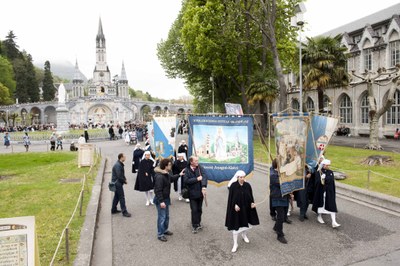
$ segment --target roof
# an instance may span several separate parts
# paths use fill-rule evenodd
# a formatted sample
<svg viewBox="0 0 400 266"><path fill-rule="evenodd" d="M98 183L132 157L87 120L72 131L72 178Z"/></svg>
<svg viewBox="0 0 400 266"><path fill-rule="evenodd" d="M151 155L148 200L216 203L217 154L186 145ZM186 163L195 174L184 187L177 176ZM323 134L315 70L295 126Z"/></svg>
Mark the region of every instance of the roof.
<svg viewBox="0 0 400 266"><path fill-rule="evenodd" d="M339 34L343 34L345 32L351 33L352 32L363 29L368 24L373 25L383 21L391 19L394 14L400 14L400 3L399 3L377 12L339 27L319 35L326 36L335 36Z"/></svg>

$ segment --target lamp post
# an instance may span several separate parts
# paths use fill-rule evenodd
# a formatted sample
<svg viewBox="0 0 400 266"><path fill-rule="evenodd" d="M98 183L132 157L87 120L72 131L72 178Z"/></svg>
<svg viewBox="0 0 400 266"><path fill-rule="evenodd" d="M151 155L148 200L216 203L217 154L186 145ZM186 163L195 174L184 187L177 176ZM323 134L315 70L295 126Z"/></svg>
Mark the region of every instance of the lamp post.
<svg viewBox="0 0 400 266"><path fill-rule="evenodd" d="M300 108L299 112L303 112L303 104L302 93L303 89L302 70L302 49L301 34L302 28L304 24L303 14L306 10L304 3L300 2L300 3L296 5L295 10L296 15L295 16L291 18L291 25L298 28L299 36L299 88Z"/></svg>
<svg viewBox="0 0 400 266"><path fill-rule="evenodd" d="M210 93L212 92L212 111L213 115L215 113L214 104L214 80L212 76L211 75L210 80L212 87L212 91L210 89L209 92Z"/></svg>

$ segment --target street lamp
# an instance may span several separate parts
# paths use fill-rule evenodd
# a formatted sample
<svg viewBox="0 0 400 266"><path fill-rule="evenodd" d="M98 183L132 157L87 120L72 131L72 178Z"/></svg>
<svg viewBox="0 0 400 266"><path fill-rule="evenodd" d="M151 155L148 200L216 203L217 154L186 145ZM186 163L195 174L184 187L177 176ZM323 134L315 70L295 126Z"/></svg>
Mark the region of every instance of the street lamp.
<svg viewBox="0 0 400 266"><path fill-rule="evenodd" d="M303 104L302 92L303 88L302 71L302 49L301 34L302 28L304 24L303 14L306 10L304 3L301 2L295 6L295 11L296 15L295 16L291 18L291 25L298 28L299 34L299 85L300 93L299 91L300 104L300 108L299 112L302 112L303 110L302 106Z"/></svg>
<svg viewBox="0 0 400 266"><path fill-rule="evenodd" d="M214 107L214 80L212 76L211 75L210 80L212 87L212 111L213 115L215 113L214 110L215 112ZM211 93L211 90L209 90L209 93Z"/></svg>

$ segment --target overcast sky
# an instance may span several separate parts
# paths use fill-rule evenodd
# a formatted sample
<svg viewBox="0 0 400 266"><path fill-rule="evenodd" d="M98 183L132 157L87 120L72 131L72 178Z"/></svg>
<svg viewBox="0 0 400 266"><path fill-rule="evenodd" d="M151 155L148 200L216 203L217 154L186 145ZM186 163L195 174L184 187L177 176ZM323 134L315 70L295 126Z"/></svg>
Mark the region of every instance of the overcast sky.
<svg viewBox="0 0 400 266"><path fill-rule="evenodd" d="M132 88L149 92L153 96L169 99L176 98L183 95L188 95L182 80L172 80L167 78L158 60L156 53L157 43L167 38L168 32L181 7L181 0L83 0L14 0L1 2L0 28L0 39L4 40L9 30L13 30L20 48L29 52L35 61L41 62L47 60L51 62L62 61L68 61L74 64L77 58L80 69L87 78L91 78L95 64L95 40L98 28L99 16L102 20L103 30L106 38L107 54L107 61L112 75L120 74L122 61L124 61L129 83ZM309 0L305 2L307 11L304 16L307 23L305 30L307 36L312 36L320 34L390 6L398 3L398 0L367 1L363 0Z"/></svg>

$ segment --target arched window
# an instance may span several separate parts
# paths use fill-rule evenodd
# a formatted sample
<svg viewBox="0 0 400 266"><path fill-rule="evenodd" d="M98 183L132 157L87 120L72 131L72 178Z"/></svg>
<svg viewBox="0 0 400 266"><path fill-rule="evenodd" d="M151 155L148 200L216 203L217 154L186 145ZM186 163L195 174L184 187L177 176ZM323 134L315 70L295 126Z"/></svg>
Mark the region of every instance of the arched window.
<svg viewBox="0 0 400 266"><path fill-rule="evenodd" d="M366 124L369 123L369 114L368 116L369 110L369 106L368 101L367 94L364 94L364 95L361 102L360 106L361 112L361 122L362 124Z"/></svg>
<svg viewBox="0 0 400 266"><path fill-rule="evenodd" d="M297 110L299 111L300 107L299 101L296 99L292 99L292 109Z"/></svg>
<svg viewBox="0 0 400 266"><path fill-rule="evenodd" d="M398 90L397 89L394 95L394 101L392 106L391 107L387 112L387 124L394 124L392 125L398 124L396 125L400 124L400 91Z"/></svg>
<svg viewBox="0 0 400 266"><path fill-rule="evenodd" d="M315 111L315 108L313 100L312 101L311 97L308 97L307 100L306 105L308 112L312 112Z"/></svg>
<svg viewBox="0 0 400 266"><path fill-rule="evenodd" d="M327 112L331 111L331 103L329 97L326 95L324 95L323 98L323 109L326 114Z"/></svg>
<svg viewBox="0 0 400 266"><path fill-rule="evenodd" d="M341 99L339 107L339 111L341 123L352 123L352 105L351 100L349 96L345 94Z"/></svg>

